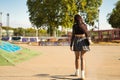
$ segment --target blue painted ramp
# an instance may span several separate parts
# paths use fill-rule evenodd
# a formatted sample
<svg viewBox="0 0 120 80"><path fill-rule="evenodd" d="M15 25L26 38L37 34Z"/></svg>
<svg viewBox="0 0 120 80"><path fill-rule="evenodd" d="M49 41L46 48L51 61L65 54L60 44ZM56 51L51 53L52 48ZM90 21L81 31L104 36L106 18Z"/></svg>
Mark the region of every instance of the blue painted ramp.
<svg viewBox="0 0 120 80"><path fill-rule="evenodd" d="M4 50L8 52L13 52L17 51L21 49L20 46L18 46L14 44L12 44L8 42L0 41L0 49Z"/></svg>

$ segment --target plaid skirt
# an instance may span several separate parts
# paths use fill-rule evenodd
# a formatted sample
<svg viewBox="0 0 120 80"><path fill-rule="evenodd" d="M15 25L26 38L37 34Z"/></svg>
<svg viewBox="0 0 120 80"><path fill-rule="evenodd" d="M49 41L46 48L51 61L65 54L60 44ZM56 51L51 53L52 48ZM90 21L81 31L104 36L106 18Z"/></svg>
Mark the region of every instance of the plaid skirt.
<svg viewBox="0 0 120 80"><path fill-rule="evenodd" d="M75 37L74 41L73 50L74 51L89 51L90 50L89 45L86 41L86 37L81 38L79 37Z"/></svg>

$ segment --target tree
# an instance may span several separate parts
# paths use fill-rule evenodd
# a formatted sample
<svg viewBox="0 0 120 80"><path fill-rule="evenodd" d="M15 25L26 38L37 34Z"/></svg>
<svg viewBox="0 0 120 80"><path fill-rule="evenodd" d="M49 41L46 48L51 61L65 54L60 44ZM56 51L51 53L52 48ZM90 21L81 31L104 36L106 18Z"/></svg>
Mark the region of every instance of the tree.
<svg viewBox="0 0 120 80"><path fill-rule="evenodd" d="M84 15L86 23L90 25L94 23L98 16L98 9L102 3L102 0L51 0L53 1L49 0L27 0L27 4L30 17L30 20L32 24L36 25L37 28L44 26L42 25L47 25L49 30L51 30L51 35L53 35L55 30L59 27L58 26L66 27L67 28L72 26L73 20L74 15L78 13L85 13L85 15Z"/></svg>
<svg viewBox="0 0 120 80"><path fill-rule="evenodd" d="M94 25L95 21L98 20L98 15L99 17L98 13L99 15L99 10L98 12L100 5L101 7L102 1L103 0L76 0L78 1L78 5L77 3L78 10L80 10L80 14L85 18L85 22L89 25Z"/></svg>
<svg viewBox="0 0 120 80"><path fill-rule="evenodd" d="M24 29L20 27L19 28L15 28L14 31L14 35L17 36L23 36L24 32Z"/></svg>
<svg viewBox="0 0 120 80"><path fill-rule="evenodd" d="M107 18L109 25L110 23L112 27L115 28L120 28L120 0L116 3L115 7L116 6L112 11L112 12L108 14L108 20Z"/></svg>

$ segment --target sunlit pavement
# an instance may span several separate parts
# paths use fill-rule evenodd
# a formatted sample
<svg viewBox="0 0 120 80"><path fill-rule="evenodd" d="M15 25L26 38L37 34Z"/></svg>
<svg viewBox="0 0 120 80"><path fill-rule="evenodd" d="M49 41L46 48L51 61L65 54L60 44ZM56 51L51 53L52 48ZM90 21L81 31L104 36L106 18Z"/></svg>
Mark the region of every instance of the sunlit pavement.
<svg viewBox="0 0 120 80"><path fill-rule="evenodd" d="M72 76L74 73L74 54L73 52L69 50L69 46L32 46L24 44L20 45L40 52L41 54L40 55L22 63L18 64L15 66L0 66L0 80L80 80L80 76L78 77ZM85 54L86 64L86 79L84 80L120 80L120 46L91 46L91 51L90 51Z"/></svg>

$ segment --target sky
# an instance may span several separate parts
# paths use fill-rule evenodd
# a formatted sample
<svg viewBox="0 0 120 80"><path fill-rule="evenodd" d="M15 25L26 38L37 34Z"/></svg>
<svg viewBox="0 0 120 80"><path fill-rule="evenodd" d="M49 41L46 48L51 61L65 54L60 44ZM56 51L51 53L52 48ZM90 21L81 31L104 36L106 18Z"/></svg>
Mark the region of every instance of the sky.
<svg viewBox="0 0 120 80"><path fill-rule="evenodd" d="M0 0L0 12L2 12L2 16L0 16L0 21L2 21L2 25L5 26L7 26L7 13L9 13L9 26L14 27L21 27L26 28L31 27L31 24L29 20L29 14L26 3L27 0ZM100 8L98 9L100 9L99 18L99 25L100 23L99 29L103 30L104 29L112 29L110 25L108 24L107 19L107 14L112 12L112 10L115 6L115 3L119 0L103 0L103 2ZM97 23L96 26L98 26Z"/></svg>

